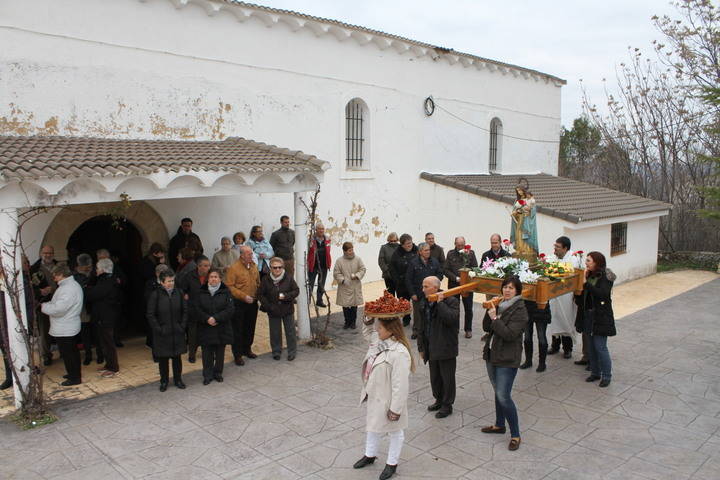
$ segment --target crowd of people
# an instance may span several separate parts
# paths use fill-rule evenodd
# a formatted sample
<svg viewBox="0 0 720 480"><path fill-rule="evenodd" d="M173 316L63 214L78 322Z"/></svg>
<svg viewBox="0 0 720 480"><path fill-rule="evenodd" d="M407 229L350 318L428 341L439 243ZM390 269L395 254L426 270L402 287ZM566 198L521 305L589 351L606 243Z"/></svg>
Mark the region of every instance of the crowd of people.
<svg viewBox="0 0 720 480"><path fill-rule="evenodd" d="M241 366L257 356L252 349L259 309L268 315L272 358L280 360L284 330L288 362L298 354L293 304L300 291L293 277L295 236L287 216L281 217L281 227L266 240L261 226L252 226L249 239L241 231L223 239L211 259L204 255L201 239L192 231L192 220L185 217L167 249L155 242L143 260L141 272L145 286L145 315L153 361L158 363L161 391L168 390L171 364L173 385L183 390L182 354L193 364L200 347L204 385L222 381L226 346L230 344L235 365ZM362 366L362 399L367 401L367 434L365 455L353 466L359 469L375 461L381 434L390 434L389 458L380 478L389 478L395 473L408 421L407 409L408 375L416 369L405 327L411 326L409 340L416 340L420 359L428 365L434 402L426 408L441 419L452 414L456 395L455 374L459 345L461 305L464 312L462 325L465 338L473 335L473 293L461 297L444 295L440 282L446 277L450 289L460 284L460 270L507 256L499 234L490 236L490 248L479 258L460 235L447 255L430 232L416 246L411 235L391 233L379 251L378 262L386 288L391 294L411 302L412 312L406 317L363 321L363 335L370 344ZM518 370L532 367L536 335L538 352L537 373L546 370L546 357L562 350L564 359L571 358L577 332L582 335L582 357L574 362L591 372L585 380L606 388L612 379L612 365L606 339L616 334L610 294L615 278L601 252L589 252L584 267L571 251L571 239L561 235L553 246L558 259L584 269L585 281L582 295L568 294L551 299L545 309L522 297L523 285L516 276L503 280L499 299L488 304L483 320L483 356L495 395L496 421L481 432L500 435L510 430L509 450L517 450L521 443L518 413L510 393ZM121 320L125 276L105 248L95 252L96 261L88 252L77 255L73 272L66 264L56 262L52 246L42 246L40 258L32 267L25 261L26 281L37 304L28 304L28 312L37 319L41 353L46 364L52 363L51 340L56 343L67 372L63 386L82 383L81 364L90 365L95 350L100 376L110 378L119 373L117 326ZM345 329L357 328L358 307L364 304L362 282L367 269L349 241L342 244L342 254L333 265L330 240L322 225L316 225L306 260L310 295L318 307L326 307L325 285L330 269L337 285L336 304L342 307ZM84 345L85 358L82 362L77 344ZM11 375L1 387L12 385Z"/></svg>

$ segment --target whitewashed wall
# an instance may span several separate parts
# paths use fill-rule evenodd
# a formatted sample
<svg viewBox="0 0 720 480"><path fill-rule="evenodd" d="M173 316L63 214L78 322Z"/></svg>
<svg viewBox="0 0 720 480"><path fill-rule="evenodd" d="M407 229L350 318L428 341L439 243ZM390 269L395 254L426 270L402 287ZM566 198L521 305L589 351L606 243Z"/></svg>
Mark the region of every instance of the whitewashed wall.
<svg viewBox="0 0 720 480"><path fill-rule="evenodd" d="M241 23L223 10L212 18L197 5L177 9L167 0L63 0L7 0L0 3L0 119L0 135L63 135L125 138L216 139L239 136L308 152L332 163L322 187L320 214L337 246L344 240L355 241L360 256L374 258L388 231L440 231L443 245L464 224L445 225L446 215L423 195L419 172L487 172L488 133L458 120L439 109L429 118L422 111L423 99L432 94L437 104L486 129L494 116L502 120L504 134L526 138L557 139L560 125L560 88L549 82L420 57L350 40L340 41L333 35L317 36L305 27L294 32L282 21L271 28L255 17ZM188 215L196 219L196 230L210 246L222 235L257 222L273 229L280 214L291 213L291 199L279 195L244 198L240 209L229 199L161 201L151 203L161 212L172 236L179 218ZM351 98L360 97L369 105L369 172L345 171L344 106ZM502 138L503 173L556 172L557 144L520 141ZM506 220L488 227L487 231L506 228ZM379 269L372 267L367 279L379 279ZM209 215L206 207L220 213Z"/></svg>

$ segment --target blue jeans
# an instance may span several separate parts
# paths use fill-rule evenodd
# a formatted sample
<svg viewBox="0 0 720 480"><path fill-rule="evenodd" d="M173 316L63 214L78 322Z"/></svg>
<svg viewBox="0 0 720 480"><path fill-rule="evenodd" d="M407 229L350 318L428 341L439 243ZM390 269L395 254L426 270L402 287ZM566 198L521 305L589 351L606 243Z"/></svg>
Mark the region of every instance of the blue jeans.
<svg viewBox="0 0 720 480"><path fill-rule="evenodd" d="M592 375L600 377L603 379L611 379L612 375L612 363L607 345L607 336L595 335L589 335L589 343L588 347L589 363Z"/></svg>
<svg viewBox="0 0 720 480"><path fill-rule="evenodd" d="M500 427L505 427L506 419L509 425L512 438L520 438L519 422L516 407L511 397L511 392L514 380L517 373L518 368L501 367L497 367L486 361L487 372L491 383L495 391L495 399L496 419L495 426Z"/></svg>

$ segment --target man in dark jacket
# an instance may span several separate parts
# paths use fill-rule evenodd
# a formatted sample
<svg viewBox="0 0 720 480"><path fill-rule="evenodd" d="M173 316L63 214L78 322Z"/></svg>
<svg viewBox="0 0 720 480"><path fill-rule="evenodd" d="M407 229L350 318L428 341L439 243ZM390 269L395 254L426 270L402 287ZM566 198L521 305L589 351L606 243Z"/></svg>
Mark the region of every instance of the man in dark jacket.
<svg viewBox="0 0 720 480"><path fill-rule="evenodd" d="M444 267L444 273L448 280L448 288L453 288L459 286L460 278L460 269L477 267L478 263L474 251L467 245L464 237L456 237L454 242L455 248L448 252ZM473 302L473 293L471 292L466 296L461 298L464 309L464 330L466 338L472 338Z"/></svg>
<svg viewBox="0 0 720 480"><path fill-rule="evenodd" d="M276 256L283 259L285 266L285 270L290 276L294 276L294 256L295 234L294 230L290 229L290 218L284 214L280 219L281 224L281 228L272 233L269 241Z"/></svg>
<svg viewBox="0 0 720 480"><path fill-rule="evenodd" d="M191 270L184 270L182 275L178 275L176 282L176 287L182 291L187 302L189 311L192 312L196 304L198 296L203 285L207 284L207 276L211 266L210 260L206 256L202 255L197 259L197 266ZM187 327L188 361L195 364L198 344L197 331L197 322L195 316L191 314L188 316Z"/></svg>
<svg viewBox="0 0 720 480"><path fill-rule="evenodd" d="M178 229L176 234L170 241L168 254L170 265L173 270L177 270L178 266L177 256L181 249L189 246L188 243L192 243L200 251L194 251L195 255L199 255L203 253L202 243L199 237L192 231L193 223L191 219L186 217L181 220L181 225Z"/></svg>
<svg viewBox="0 0 720 480"><path fill-rule="evenodd" d="M425 243L429 244L430 250L430 254L431 258L435 258L437 260L441 267L443 267L446 259L443 247L442 247L435 243L435 237L433 233L429 232L425 234Z"/></svg>
<svg viewBox="0 0 720 480"><path fill-rule="evenodd" d="M484 264L488 260L496 260L503 257L510 256L509 252L502 248L502 240L500 234L495 233L490 236L490 243L491 247L489 251L484 252L481 258L480 265Z"/></svg>
<svg viewBox="0 0 720 480"><path fill-rule="evenodd" d="M422 314L418 327L418 349L424 361L429 364L432 393L435 399L434 403L428 407L428 411L437 411L436 418L443 418L452 414L456 391L455 375L456 371L456 358L458 354L459 314L459 301L456 296L444 297L440 289L440 280L433 276L429 276L423 280L422 285L424 296L422 300ZM427 296L438 293L437 301L429 303Z"/></svg>
<svg viewBox="0 0 720 480"><path fill-rule="evenodd" d="M442 270L438 260L430 256L430 246L426 243L421 243L418 247L418 255L409 262L405 278L406 289L411 293L413 309L413 332L411 338L413 339L417 338L417 324L422 314L421 305L421 301L424 297L422 283L424 279L430 276L435 276L441 281L443 277Z"/></svg>
<svg viewBox="0 0 720 480"><path fill-rule="evenodd" d="M323 308L327 305L324 303L325 285L329 268L332 266L331 255L331 245L330 238L325 235L325 227L321 224L316 224L315 229L315 234L310 244L307 261L309 288L311 295L314 288L316 279L317 279L317 288L316 303L317 307Z"/></svg>
<svg viewBox="0 0 720 480"><path fill-rule="evenodd" d="M385 283L386 290L393 295L396 295L396 286L391 273L390 265L393 254L399 246L398 236L395 232L391 232L387 237L387 243L381 246L378 257L378 264L382 272L382 277Z"/></svg>
<svg viewBox="0 0 720 480"><path fill-rule="evenodd" d="M390 270L391 276L396 287L396 293L398 298L402 298L407 300L411 299L412 294L407 288L405 280L405 276L407 272L410 261L417 256L417 248L413 243L412 237L408 234L401 234L399 241L400 247L396 249L391 258L390 265ZM403 326L409 325L411 318L409 314L403 318Z"/></svg>
<svg viewBox="0 0 720 480"><path fill-rule="evenodd" d="M120 318L123 295L118 282L113 273L113 262L109 259L100 259L96 266L97 277L95 285L87 289L85 295L85 300L90 310L92 321L96 323L106 363L100 374L104 377L114 377L119 370L118 360L113 331Z"/></svg>

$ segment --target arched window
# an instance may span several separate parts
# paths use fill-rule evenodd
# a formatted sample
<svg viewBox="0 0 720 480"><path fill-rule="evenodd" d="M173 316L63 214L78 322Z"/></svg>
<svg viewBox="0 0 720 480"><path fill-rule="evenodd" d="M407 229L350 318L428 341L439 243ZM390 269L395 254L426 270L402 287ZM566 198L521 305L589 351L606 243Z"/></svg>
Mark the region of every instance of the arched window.
<svg viewBox="0 0 720 480"><path fill-rule="evenodd" d="M501 171L501 158L502 146L501 142L502 138L502 122L497 118L493 118L490 123L489 154L489 163L488 169L490 173L495 173Z"/></svg>
<svg viewBox="0 0 720 480"><path fill-rule="evenodd" d="M368 144L367 139L368 131L368 108L364 101L356 97L346 105L346 168L350 170L363 170L368 168Z"/></svg>

